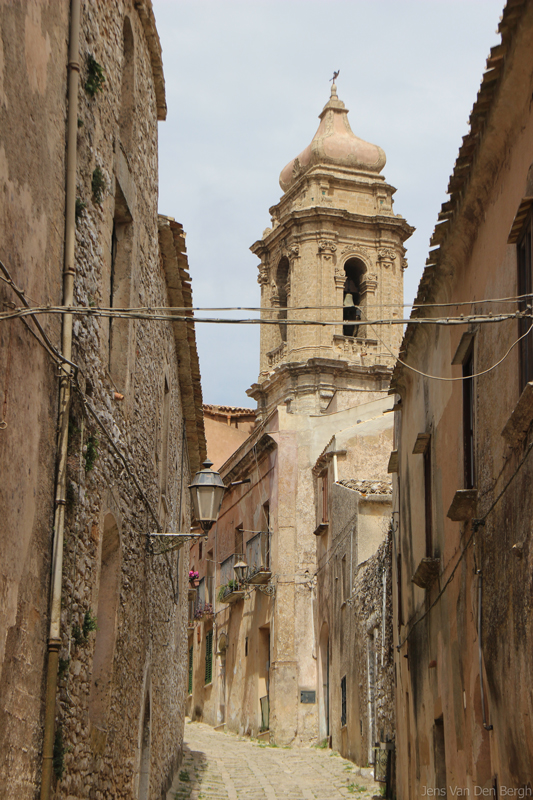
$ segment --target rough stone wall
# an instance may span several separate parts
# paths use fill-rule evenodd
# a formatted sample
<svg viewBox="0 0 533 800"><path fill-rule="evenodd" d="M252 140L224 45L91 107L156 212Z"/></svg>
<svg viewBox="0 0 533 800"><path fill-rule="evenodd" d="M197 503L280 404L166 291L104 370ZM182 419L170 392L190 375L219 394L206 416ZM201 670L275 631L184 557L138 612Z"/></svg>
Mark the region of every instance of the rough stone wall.
<svg viewBox="0 0 533 800"><path fill-rule="evenodd" d="M43 671L47 637L48 596L53 509L57 407L57 369L20 319L0 323L0 531L0 797L34 798L35 778L40 766ZM57 304L61 302L64 222L65 108L68 12L68 2L46 4L24 2L0 4L0 259L30 302ZM0 308L5 311L20 301L10 287L0 280ZM61 325L59 318L40 317L47 335L57 344Z"/></svg>
<svg viewBox="0 0 533 800"><path fill-rule="evenodd" d="M190 480L189 463L205 456L201 440L184 434L182 393L173 327L166 322L112 322L125 343L120 374L113 366L109 320L79 316L74 322L73 360L81 367L70 413L69 461L64 560L59 690L56 701L55 797L161 797L180 755L186 692L186 625L188 552L159 554L169 540L151 541L147 535L159 526L172 530L188 530L190 512L186 487ZM151 3L85 1L81 13L77 186L79 215L76 232L75 305L108 306L115 290L115 305L167 306L168 294L158 239L157 196L157 120L162 114L161 82L153 84L157 36L150 28ZM7 390L9 435L0 440L5 512L11 534L2 546L2 643L0 793L23 798L35 798L39 786L44 666L47 631L57 403L56 369L17 319L0 329L2 374L11 376ZM15 279L38 304L61 304L64 190L65 104L69 3L31 4L2 7L3 81L0 85L0 114L18 114L1 127L0 172L8 199L2 219L1 257L12 270ZM124 285L113 284L113 233L118 211L126 221L130 246ZM133 46L133 70L130 84L122 84L124 15L129 16ZM90 55L102 66L106 82L93 98L86 92ZM124 90L130 101L129 132L120 127ZM60 341L60 320L43 320L56 347ZM103 179L100 198L94 188L95 174ZM142 496L128 473L135 474ZM2 300L14 300L2 288Z"/></svg>
<svg viewBox="0 0 533 800"><path fill-rule="evenodd" d="M354 579L352 606L355 619L355 642L363 643L373 629L375 633L376 663L377 668L374 679L375 693L375 723L376 741L392 741L395 737L394 661L393 656L392 619L392 587L391 578L392 556L392 536L390 530L375 554L359 566ZM358 662L359 684L363 691L368 683L368 668L365 647L356 648ZM368 706L361 705L361 717L365 734L362 749L368 749Z"/></svg>
<svg viewBox="0 0 533 800"><path fill-rule="evenodd" d="M372 762L374 755L372 748L377 740L394 739L394 693L392 635L391 558L390 510L391 506L390 482L345 479L331 487L329 531L317 537L318 552L316 628L319 634L317 653L319 664L319 739L327 737L325 690L327 662L329 657L329 733L332 748L361 766ZM369 534L368 512L373 517L371 537L366 543L367 553L361 558L360 538ZM346 682L346 719L342 719L342 680Z"/></svg>

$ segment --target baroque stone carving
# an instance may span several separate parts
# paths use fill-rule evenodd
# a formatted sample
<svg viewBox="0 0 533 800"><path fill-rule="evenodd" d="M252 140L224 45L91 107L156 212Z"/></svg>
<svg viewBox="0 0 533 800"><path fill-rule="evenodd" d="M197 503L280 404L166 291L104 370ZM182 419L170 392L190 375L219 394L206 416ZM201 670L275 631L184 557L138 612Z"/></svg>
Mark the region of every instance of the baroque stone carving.
<svg viewBox="0 0 533 800"><path fill-rule="evenodd" d="M402 258L401 261L401 267L402 271L406 269L408 266L408 262L406 258Z"/></svg>
<svg viewBox="0 0 533 800"><path fill-rule="evenodd" d="M330 240L322 240L319 243L318 248L319 254L326 251L330 251L332 253L336 252L337 248L336 243Z"/></svg>
<svg viewBox="0 0 533 800"><path fill-rule="evenodd" d="M393 249L388 248L383 248L378 251L378 257L380 261L392 261L396 258L396 254Z"/></svg>
<svg viewBox="0 0 533 800"><path fill-rule="evenodd" d="M342 255L352 254L357 255L361 255L367 258L371 257L368 249L364 246L356 245L349 244L344 247L341 252Z"/></svg>
<svg viewBox="0 0 533 800"><path fill-rule="evenodd" d="M259 274L257 280L260 286L268 284L269 279L269 271L267 265L262 262L259 266Z"/></svg>

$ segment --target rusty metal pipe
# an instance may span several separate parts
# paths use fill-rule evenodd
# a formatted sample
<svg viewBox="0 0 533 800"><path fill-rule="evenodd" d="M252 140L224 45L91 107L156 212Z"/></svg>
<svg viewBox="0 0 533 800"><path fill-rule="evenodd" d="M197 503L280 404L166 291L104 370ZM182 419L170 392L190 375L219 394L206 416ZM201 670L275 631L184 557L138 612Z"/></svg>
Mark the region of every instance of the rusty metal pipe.
<svg viewBox="0 0 533 800"><path fill-rule="evenodd" d="M67 362L71 360L73 319L71 313L63 316L62 339L62 353L67 361L63 364L60 390L58 452L58 469L56 483L53 546L50 597L50 619L43 745L41 787L40 800L49 800L51 789L59 650L61 645L60 632L63 551L66 493L68 427L71 392L70 379L71 375L70 366ZM75 227L77 147L78 93L80 65L79 60L79 44L81 0L71 0L70 32L68 71L67 162L65 204L65 238L63 284L63 304L68 307L73 305L75 265Z"/></svg>

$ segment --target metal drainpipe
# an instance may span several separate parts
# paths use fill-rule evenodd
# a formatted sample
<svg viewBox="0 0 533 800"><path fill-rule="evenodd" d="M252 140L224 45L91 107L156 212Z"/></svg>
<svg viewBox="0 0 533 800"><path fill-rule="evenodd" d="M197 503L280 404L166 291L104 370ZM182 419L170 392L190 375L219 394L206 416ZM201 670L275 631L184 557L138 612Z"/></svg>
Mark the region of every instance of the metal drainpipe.
<svg viewBox="0 0 533 800"><path fill-rule="evenodd" d="M50 618L43 746L43 756L40 800L49 800L52 774L58 665L61 642L60 629L63 548L66 494L66 471L69 412L71 393L70 381L72 368L65 362L62 366L60 388L58 453L58 468L56 484L54 528L50 597ZM75 226L78 96L79 75L80 67L79 62L80 0L71 0L71 7L68 76L67 160L65 211L65 238L63 288L63 305L72 307L75 269ZM63 317L62 336L62 353L70 362L72 353L72 315L66 313Z"/></svg>
<svg viewBox="0 0 533 800"><path fill-rule="evenodd" d="M480 692L481 696L482 716L483 726L485 730L489 731L493 730L493 724L487 724L483 680L482 646L482 587L483 579L481 570L477 570L478 580L478 633L479 657Z"/></svg>

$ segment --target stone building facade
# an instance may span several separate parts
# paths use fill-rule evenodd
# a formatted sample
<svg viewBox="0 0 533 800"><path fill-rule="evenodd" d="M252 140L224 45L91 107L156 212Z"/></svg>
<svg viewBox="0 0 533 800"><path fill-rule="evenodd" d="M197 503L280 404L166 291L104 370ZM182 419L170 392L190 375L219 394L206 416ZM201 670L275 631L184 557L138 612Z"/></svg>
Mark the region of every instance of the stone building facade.
<svg viewBox="0 0 533 800"><path fill-rule="evenodd" d="M188 552L163 552L165 541L149 537L156 530L189 530L190 514L186 486L206 454L200 381L193 323L111 318L99 315L98 308L176 306L193 307L183 229L171 218L158 216L157 125L166 113L161 54L151 1L46 3L26 1L0 8L0 171L4 200L0 221L1 297L3 311L28 302L33 306L61 306L64 268L73 278L73 305L83 309L73 320L70 395L65 497L55 488L62 424L58 424L58 399L64 315L33 317L0 321L0 368L3 416L0 427L1 501L3 524L0 564L0 795L35 799L41 785L48 664L59 650L58 684L53 712L53 797L157 798L166 789L179 758L185 707ZM67 117L74 107L77 117L74 145L76 224L69 229L67 150ZM59 637L51 639L49 598L51 571L62 587ZM53 553L55 504L64 508L63 569L57 572ZM69 231L75 238L73 267L65 268ZM79 65L79 90L67 100L68 86ZM79 9L79 35L69 41L69 29Z"/></svg>
<svg viewBox="0 0 533 800"><path fill-rule="evenodd" d="M492 49L449 186L449 200L443 205L431 243L432 249L418 290L417 310L407 328L402 346L403 360L395 369L392 385L399 396L395 424L394 638L396 647L398 779L398 799L424 796L455 796L528 797L533 792L533 720L530 664L533 656L531 595L532 435L531 240L533 184L533 116L530 98L533 86L533 2L507 2L499 26L502 41ZM443 315L465 320L459 325L417 325L416 319Z"/></svg>
<svg viewBox="0 0 533 800"><path fill-rule="evenodd" d="M334 84L312 144L281 172L280 183L285 195L270 211L273 223L250 249L260 258L259 275L262 315L259 379L248 392L258 403L258 425L219 470L228 488L217 523L206 544L192 546L191 561L199 571L202 599L210 582L208 615L191 621L189 703L193 714L215 725L224 723L235 731L264 735L279 744L316 741L323 728L318 709L325 704L318 657L320 630L328 613L321 605L330 585L317 578L318 561L332 542L317 534L317 518L323 507L324 464L315 467L334 436L347 444L338 460L340 473L329 479L388 479L387 464L392 442L392 403L387 391L400 335L395 325L380 335L365 320L387 306L393 314L401 313L404 242L413 230L392 208L393 189L380 174L386 160L382 150L354 136ZM386 536L391 502L388 493L375 525L368 526L368 559ZM233 566L245 562L245 581L236 587ZM356 427L366 419L366 438ZM355 565L347 580L352 587L356 572ZM342 680L331 675L332 686Z"/></svg>

